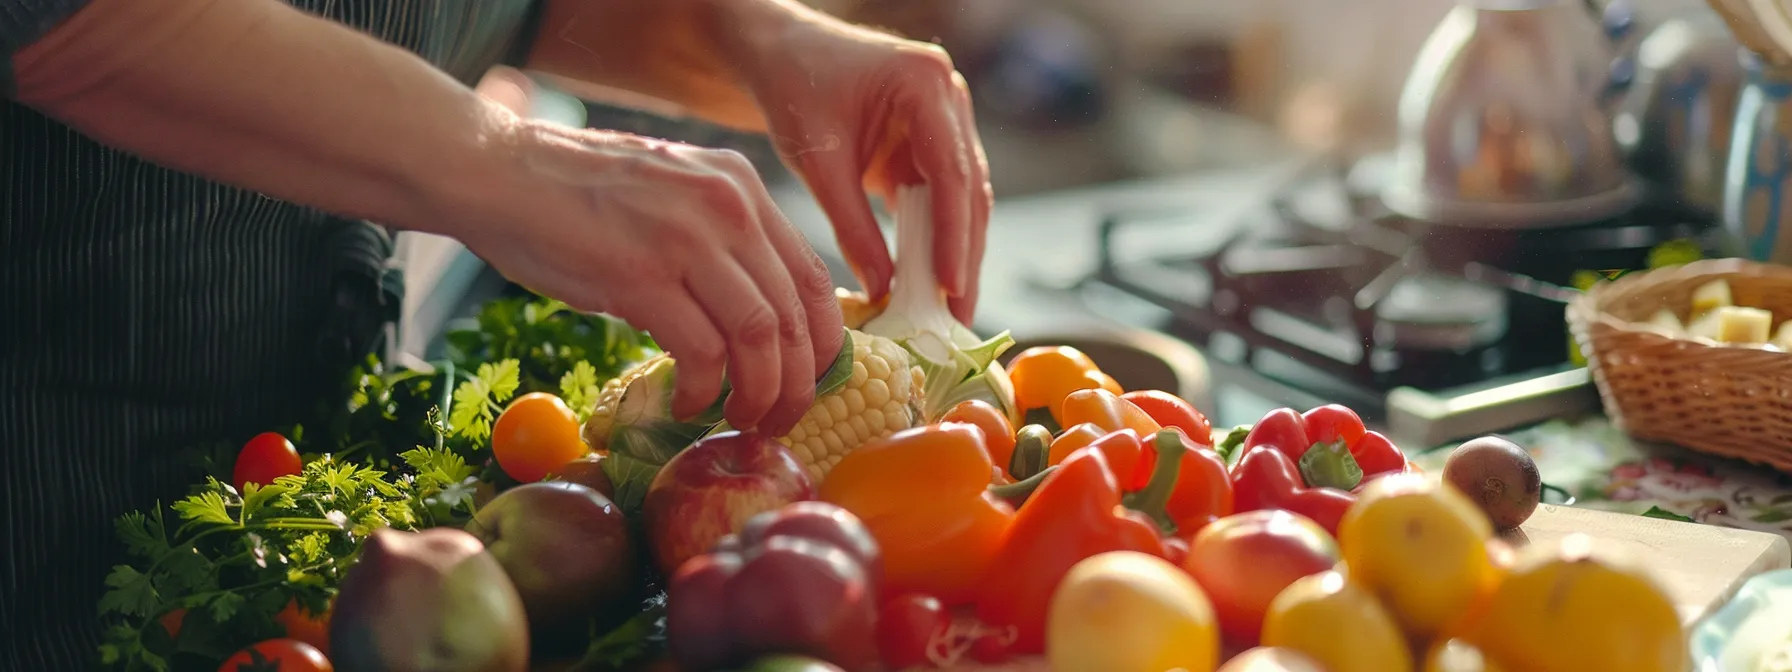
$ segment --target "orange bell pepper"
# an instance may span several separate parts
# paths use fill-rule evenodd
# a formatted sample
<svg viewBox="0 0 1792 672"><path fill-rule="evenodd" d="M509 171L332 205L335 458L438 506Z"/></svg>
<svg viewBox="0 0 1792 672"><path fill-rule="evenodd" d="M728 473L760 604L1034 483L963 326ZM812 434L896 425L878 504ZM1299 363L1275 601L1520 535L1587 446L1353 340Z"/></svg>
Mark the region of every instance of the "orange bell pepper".
<svg viewBox="0 0 1792 672"><path fill-rule="evenodd" d="M1079 450L1054 468L1020 508L981 584L975 614L984 625L1014 628L1015 639L1007 651L1021 656L1044 651L1045 621L1052 594L1072 566L1084 559L1105 552L1123 550L1142 552L1163 558L1166 553L1161 524L1145 514L1122 506L1129 499L1106 453L1095 445ZM1161 501L1169 496L1182 456L1173 453L1160 460L1147 489L1138 493L1143 501Z"/></svg>
<svg viewBox="0 0 1792 672"><path fill-rule="evenodd" d="M1011 507L986 491L991 481L991 466L982 430L969 423L946 423L908 429L865 445L841 459L818 489L818 499L840 506L861 519L881 547L885 568L884 590L889 595L912 593L933 595L948 605L972 602L977 584L991 564L1014 514Z"/></svg>
<svg viewBox="0 0 1792 672"><path fill-rule="evenodd" d="M1062 402L1071 392L1086 389L1106 389L1117 395L1123 393L1118 383L1101 371L1088 356L1075 348L1067 346L1036 346L1021 352L1008 364L1008 373L1015 390L1016 406L1023 414L1036 409L1046 409L1061 428L1070 425L1057 413Z"/></svg>
<svg viewBox="0 0 1792 672"><path fill-rule="evenodd" d="M1062 402L1060 416L1066 427L1084 423L1091 423L1106 433L1132 428L1139 436L1152 436L1163 428L1151 416L1134 404L1107 390L1088 389L1072 392Z"/></svg>
<svg viewBox="0 0 1792 672"><path fill-rule="evenodd" d="M1103 429L1092 423L1082 423L1071 427L1062 432L1050 442L1047 464L1058 464L1062 462L1077 450L1092 444L1112 431Z"/></svg>
<svg viewBox="0 0 1792 672"><path fill-rule="evenodd" d="M957 404L941 417L940 422L958 422L976 425L983 431L988 454L995 466L1001 469L1004 476L1015 478L1009 470L1016 443L1016 432L1005 415L991 404L983 400L973 399Z"/></svg>

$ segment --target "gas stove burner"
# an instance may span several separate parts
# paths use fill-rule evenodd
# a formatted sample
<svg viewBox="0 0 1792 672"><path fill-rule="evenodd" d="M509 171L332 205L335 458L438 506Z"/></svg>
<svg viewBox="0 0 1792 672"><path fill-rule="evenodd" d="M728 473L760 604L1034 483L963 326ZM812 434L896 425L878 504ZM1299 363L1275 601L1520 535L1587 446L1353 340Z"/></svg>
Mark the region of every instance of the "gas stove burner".
<svg viewBox="0 0 1792 672"><path fill-rule="evenodd" d="M1399 277L1385 296L1375 303L1374 343L1392 350L1456 352L1466 352L1489 347L1504 338L1507 325L1507 293L1498 288L1460 278L1433 273Z"/></svg>
<svg viewBox="0 0 1792 672"><path fill-rule="evenodd" d="M1357 398L1382 398L1392 388L1450 389L1529 371L1561 368L1567 362L1570 343L1563 315L1576 271L1644 268L1652 248L1670 241L1700 237L1712 224L1687 220L1671 209L1645 208L1608 222L1547 230L1483 229L1444 226L1395 216L1378 200L1380 172L1360 165L1347 174L1335 168L1297 180L1271 200L1262 219L1241 227L1232 237L1199 250L1159 244L1144 245L1146 258L1121 261L1115 256L1116 236L1157 236L1137 242L1202 240L1191 230L1178 237L1163 218L1109 217L1100 227L1101 266L1093 279L1171 311L1174 332L1203 346L1222 338L1245 346L1237 361L1272 378L1312 389L1346 387ZM1289 362L1306 373L1290 374Z"/></svg>

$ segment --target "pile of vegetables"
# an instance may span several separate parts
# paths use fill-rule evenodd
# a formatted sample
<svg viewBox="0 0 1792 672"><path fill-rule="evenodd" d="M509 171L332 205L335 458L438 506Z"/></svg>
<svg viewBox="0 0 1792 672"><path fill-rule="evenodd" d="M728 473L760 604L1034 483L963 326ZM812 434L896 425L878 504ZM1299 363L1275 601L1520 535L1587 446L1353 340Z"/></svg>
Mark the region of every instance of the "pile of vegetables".
<svg viewBox="0 0 1792 672"><path fill-rule="evenodd" d="M1395 446L1343 406L1274 410L1256 424L1218 433L1190 403L1164 390L1128 390L1073 347L1032 347L1000 365L1011 338L977 339L950 317L932 276L926 199L912 190L898 198L899 262L889 303L877 306L845 294L848 337L799 426L781 438L736 431L720 419L723 400L689 421L672 417L669 396L678 363L625 324L536 299L503 300L484 309L476 327L451 334L448 361L394 370L373 359L314 417L199 456L214 473L173 506L124 516L117 527L132 556L106 577L104 662L117 669L487 671L632 669L668 656L683 669L830 672L943 668L1040 658L1062 672L1261 670L1668 670L1684 651L1672 606L1641 571L1570 542L1517 558L1492 533L1521 523L1536 505L1536 470L1522 451L1487 439L1453 457L1442 483L1422 477Z"/></svg>

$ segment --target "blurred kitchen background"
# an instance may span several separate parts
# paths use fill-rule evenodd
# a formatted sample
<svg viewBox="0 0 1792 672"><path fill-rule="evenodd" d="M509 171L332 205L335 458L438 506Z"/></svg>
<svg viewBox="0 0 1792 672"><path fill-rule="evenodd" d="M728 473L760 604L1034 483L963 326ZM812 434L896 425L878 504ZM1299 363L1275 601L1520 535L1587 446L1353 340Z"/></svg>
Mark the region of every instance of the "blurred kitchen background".
<svg viewBox="0 0 1792 672"><path fill-rule="evenodd" d="M1277 405L1349 404L1400 440L1428 445L1599 408L1567 333L1562 302L1591 276L1646 266L1665 252L1720 248L1721 191L1746 52L1768 40L1751 33L1739 41L1716 10L1692 0L809 0L837 16L945 45L971 85L996 194L977 325L980 331L1010 330L1023 340L1077 337L1115 352L1134 351L1222 424L1246 423ZM678 110L611 92L567 89L540 99L538 117L743 151L759 165L781 207L830 263L841 286L857 287L834 247L827 221L762 140L685 119ZM452 241L406 234L399 247L408 287L401 349L426 358L446 323L507 285ZM1409 80L1416 82L1402 151L1398 109ZM1777 218L1777 195L1758 214Z"/></svg>

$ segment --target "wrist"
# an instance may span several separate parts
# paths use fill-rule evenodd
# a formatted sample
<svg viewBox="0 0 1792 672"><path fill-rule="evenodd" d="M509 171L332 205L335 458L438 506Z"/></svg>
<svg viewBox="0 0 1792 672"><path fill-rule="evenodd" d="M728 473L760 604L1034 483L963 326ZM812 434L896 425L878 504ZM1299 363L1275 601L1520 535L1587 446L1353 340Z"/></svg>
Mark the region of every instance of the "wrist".
<svg viewBox="0 0 1792 672"><path fill-rule="evenodd" d="M822 15L799 3L782 0L692 0L703 6L703 25L710 30L710 38L722 55L729 77L750 91L773 59L768 58L796 32L812 24Z"/></svg>

